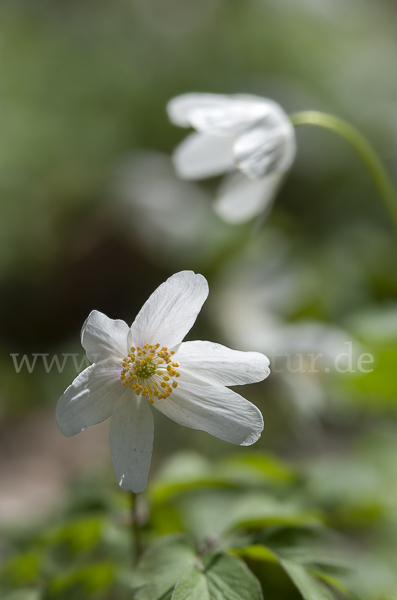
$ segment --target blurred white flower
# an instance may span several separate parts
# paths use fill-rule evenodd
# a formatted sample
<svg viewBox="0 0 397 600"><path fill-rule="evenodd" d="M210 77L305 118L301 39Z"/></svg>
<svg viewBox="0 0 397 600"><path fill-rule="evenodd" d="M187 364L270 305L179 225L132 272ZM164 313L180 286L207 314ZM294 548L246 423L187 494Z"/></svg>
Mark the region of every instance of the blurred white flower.
<svg viewBox="0 0 397 600"><path fill-rule="evenodd" d="M184 127L192 127L197 131L185 139L174 152L174 162L178 175L184 179L200 179L231 172L222 182L215 205L216 213L226 221L233 223L244 222L264 212L270 205L280 185L284 175L294 160L296 149L294 129L287 115L277 103L264 98L248 95L237 95L231 96L201 93L189 93L174 98L168 103L167 110L172 123Z"/></svg>
<svg viewBox="0 0 397 600"><path fill-rule="evenodd" d="M322 293L322 282L316 269L295 255L294 246L277 230L268 230L264 240L253 240L254 246L246 252L259 257L248 262L244 257L238 259L225 270L216 295L215 311L218 322L222 325L229 341L242 347L253 347L262 351L286 355L321 353L324 362L331 361L345 350L346 341L352 338L344 330L317 319L306 317L290 320L294 315L305 312Z"/></svg>
<svg viewBox="0 0 397 600"><path fill-rule="evenodd" d="M82 343L89 359L94 363L80 374L59 400L57 408L57 423L62 435L72 436L110 417L109 443L117 479L121 488L138 493L146 487L153 442L153 418L149 403L179 424L195 429L203 430L223 440L240 445L250 445L257 441L263 429L263 418L257 407L225 386L239 385L261 381L269 375L269 360L261 353L239 352L211 342L199 341L180 343L192 327L208 293L208 284L204 277L191 271L183 271L172 276L151 295L130 327L123 321L110 319L98 311L91 312L82 329Z"/></svg>
<svg viewBox="0 0 397 600"><path fill-rule="evenodd" d="M124 226L133 231L134 239L138 239L141 246L151 258L178 265L182 268L203 253L203 239L208 246L216 233L213 215L210 206L210 198L198 185L178 179L169 156L155 151L137 152L123 158L115 170L111 184L111 195L120 203L120 208L117 212L118 217Z"/></svg>
<svg viewBox="0 0 397 600"><path fill-rule="evenodd" d="M218 286L212 299L212 310L227 342L242 349L249 348L264 353L270 357L274 376L285 390L285 398L295 411L295 420L313 423L326 406L325 379L328 373L335 370L335 364L344 369L347 365L348 343L352 342L352 336L341 328L317 319L306 317L295 318L297 314L304 313L322 293L321 281L316 270L294 255L294 249L277 231L267 230L266 240L254 240L255 247L247 250L248 256L260 256L259 260L247 261L247 256L237 259L225 269L218 281ZM354 357L364 349L354 340Z"/></svg>

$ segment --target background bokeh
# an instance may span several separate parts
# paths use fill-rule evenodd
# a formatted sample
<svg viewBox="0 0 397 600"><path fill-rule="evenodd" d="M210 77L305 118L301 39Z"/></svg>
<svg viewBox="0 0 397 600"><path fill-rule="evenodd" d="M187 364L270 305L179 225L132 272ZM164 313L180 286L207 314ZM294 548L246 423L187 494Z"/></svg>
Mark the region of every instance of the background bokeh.
<svg viewBox="0 0 397 600"><path fill-rule="evenodd" d="M30 552L39 533L84 507L85 515L97 505L125 510L124 494L117 488L107 442L107 423L99 425L72 439L63 439L55 424L55 403L77 373L71 356L49 369L38 358L31 373L25 364L17 368L24 354L31 365L35 355L74 355L79 366L85 358L78 338L81 325L92 308L130 323L151 291L173 273L184 268L202 272L209 280L211 294L188 339L209 339L235 348L273 353L325 353L319 373L293 373L283 362L279 374L242 392L263 411L266 429L255 450L269 452L299 468L306 481L306 498L328 512L327 524L350 536L357 562L354 591L364 599L397 592L397 269L396 238L371 179L351 149L330 133L312 128L297 130L298 156L264 226L253 234L251 225L232 226L222 223L211 210L217 179L206 181L202 185L177 181L169 155L187 133L169 123L165 111L167 100L183 92L251 93L277 100L288 113L307 109L330 111L357 126L372 141L395 182L397 181L397 7L393 0L93 0L50 1L4 0L0 4L0 558L7 564L18 552ZM151 476L154 481L164 459L179 451L199 454L204 461L227 456L236 450L202 432L185 430L158 414ZM355 351L375 356L373 373L340 374L328 367L352 340ZM4 585L7 593L21 584L38 594L30 561ZM93 587L92 593L117 598L116 592L108 592L113 573L111 562L102 589ZM68 590L54 583L52 598ZM123 540L112 558L117 563Z"/></svg>

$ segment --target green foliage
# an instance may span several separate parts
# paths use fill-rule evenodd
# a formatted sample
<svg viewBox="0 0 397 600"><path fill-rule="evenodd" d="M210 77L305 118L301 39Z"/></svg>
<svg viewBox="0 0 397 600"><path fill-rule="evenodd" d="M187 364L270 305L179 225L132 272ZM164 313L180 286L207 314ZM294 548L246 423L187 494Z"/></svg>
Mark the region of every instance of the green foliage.
<svg viewBox="0 0 397 600"><path fill-rule="evenodd" d="M298 502L291 502L278 500L271 495L262 493L255 493L242 496L236 504L230 516L229 528L242 527L249 529L256 529L273 525L282 525L297 526L303 524L321 524L321 517L319 513L315 511L306 510L300 506Z"/></svg>
<svg viewBox="0 0 397 600"><path fill-rule="evenodd" d="M255 574L259 576L265 597L268 590L267 575L261 580L261 572L270 573L270 580L277 573L274 591L281 596L288 593L289 580L306 600L312 600L316 593L320 599L336 598L333 590L346 591L346 587L337 579L347 571L348 559L341 550L336 551L338 538L322 526L321 512L304 505L300 491L303 476L278 460L273 461L270 455L244 455L240 454L210 464L200 457L179 455L173 458L160 473L160 481L155 482L149 492L151 503L150 523L156 531L163 518L172 515L176 530L188 530L200 549L196 555L188 538L165 537L162 544L154 543L153 556L149 550L142 560L149 588L138 588L137 598L141 600L139 593L143 590L142 600L149 600L155 586L160 586L162 580L163 562L157 551L159 547L163 555L172 561L173 545L177 543L178 553L184 547L184 561L177 561L178 570L174 577L173 599L218 598L217 593L223 594L219 598L243 598L249 582L240 590L234 585L234 597L220 582L216 592L212 568L208 568L214 555L223 557L220 563L231 565L229 551L239 556L255 567ZM235 472L234 483L226 476L225 465L247 465L243 480ZM167 563L167 576L164 581L159 598L167 598L172 590L171 575L174 571ZM189 463L192 469L187 475ZM243 583L242 573L239 578Z"/></svg>
<svg viewBox="0 0 397 600"><path fill-rule="evenodd" d="M114 579L115 565L107 562L101 562L84 566L67 573L56 576L51 582L49 588L50 594L56 597L64 597L72 594L91 595L94 593L106 591L112 583Z"/></svg>
<svg viewBox="0 0 397 600"><path fill-rule="evenodd" d="M335 599L333 589L344 590L343 577L348 561L341 551L343 544L324 527L322 514L318 509L303 502L301 490L305 480L297 470L268 454L253 453L234 455L211 462L198 455L177 455L165 464L158 478L138 500L137 509L144 519L138 529L144 551L135 568L131 570L134 549L131 544L127 496L121 492L108 494L106 486L102 486L102 494L95 493L96 483L92 482L92 493L84 493L80 482L76 487L63 520L30 535L30 540L15 540L15 554L4 565L0 589L5 595L17 587L30 593L37 592L39 600L71 600L76 597L125 600L133 593L134 600L203 600L258 600L276 592L281 600L291 598L300 593L305 600L312 600L314 593L322 600ZM185 485L181 485L190 464L191 470ZM98 498L93 512L93 495Z"/></svg>
<svg viewBox="0 0 397 600"><path fill-rule="evenodd" d="M21 553L6 563L4 567L4 572L7 579L13 584L17 583L24 584L36 583L39 575L40 555L38 551L32 551L25 553Z"/></svg>
<svg viewBox="0 0 397 600"><path fill-rule="evenodd" d="M298 480L298 475L291 466L288 466L273 456L262 453L232 454L215 461L211 461L193 452L179 453L165 465L149 491L154 502L162 502L174 494L183 491L187 491L191 488L225 487L226 488L247 486L251 487L256 485L270 483L276 485L286 485Z"/></svg>
<svg viewBox="0 0 397 600"><path fill-rule="evenodd" d="M46 543L52 545L66 545L71 551L76 553L88 550L98 544L100 540L103 523L101 518L85 518L67 522L67 523L55 528L44 537Z"/></svg>
<svg viewBox="0 0 397 600"><path fill-rule="evenodd" d="M265 388L258 384L252 393L267 422L266 441L257 443L295 458L292 465L266 452L243 451L213 459L225 446L194 431L182 433L171 425L156 427L156 442L164 455L180 447L198 448L198 453L184 452L167 462L138 502L141 511L140 534L144 553L132 581L138 598L163 593L163 600L189 598L256 597L258 579L265 598L327 600L350 589L362 600L397 598L396 370L397 354L397 295L396 244L389 231L384 210L357 159L341 141L321 132L298 131L298 157L274 206L265 231L252 237L251 227L223 226L210 208L217 181L200 186L208 228L191 227L200 241L192 251L173 246L175 230L163 238L142 221L131 196L123 207L117 192L117 166L143 148L170 153L187 132L169 125L164 104L175 94L196 90L226 93L253 93L278 100L287 111L324 107L359 125L387 160L396 180L395 125L396 4L391 0L298 1L156 0L72 0L65 2L6 0L0 4L1 75L0 98L0 307L1 433L12 439L14 422L47 401L51 407L76 373L70 361L62 374L43 368L17 373L9 352L82 352L74 345L80 325L92 307L131 321L157 278L182 266L210 274L213 304L229 315L229 300L238 302L237 318L257 306L257 316L250 315L256 348L265 350L255 328L264 318L264 337L274 318L283 328L313 318L347 328L375 358L373 373L314 374L310 380L296 373L286 385L274 370ZM0 600L131 600L132 545L128 495L118 491L112 472L111 485L86 473L57 515L48 514L42 523L1 531ZM254 281L265 272L265 284L253 293L253 305L245 306L227 285L242 273ZM223 331L215 312L206 323L210 334L196 338L226 341L239 318L230 319ZM278 304L277 291L264 268L266 258L280 276L282 305L277 316L270 309ZM234 346L254 350L244 325ZM18 459L32 450L19 435ZM167 208L159 177L159 199L165 212ZM290 290L289 269L298 283ZM332 536L328 528L344 532L344 536ZM153 243L160 236L161 252Z"/></svg>
<svg viewBox="0 0 397 600"><path fill-rule="evenodd" d="M145 553L138 565L133 578L134 598L138 600L163 600L172 594L172 600L258 600L263 597L258 581L242 562L232 555L224 552L196 552L189 538L182 536L166 536L153 544ZM280 545L280 531L276 529L275 539L268 538L267 545L255 544L240 547L234 553L254 561L278 563L298 589L305 600L335 600L336 596L330 586L346 593L346 588L334 576L327 575L327 568L335 571L335 558L330 554L317 554L312 547L300 545L299 540L302 536L302 531L289 530L284 542L289 538L298 556L297 560L287 559L289 545L277 551L273 550ZM266 584L263 591L266 595Z"/></svg>
<svg viewBox="0 0 397 600"><path fill-rule="evenodd" d="M335 600L336 596L333 590L348 593L346 587L337 577L348 570L348 557L343 555L340 543L338 548L330 532L323 528L285 528L281 527L263 531L257 536L255 544L239 548L234 551L249 560L264 563L278 563L298 589L305 600L312 600L316 597L320 600Z"/></svg>
<svg viewBox="0 0 397 600"><path fill-rule="evenodd" d="M152 545L144 555L137 568L133 576L133 586L135 589L135 596L136 600L158 600L167 596L172 590L176 583L183 575L188 570L193 567L196 561L196 554L189 539L185 537L173 537L169 537L162 538Z"/></svg>
<svg viewBox="0 0 397 600"><path fill-rule="evenodd" d="M335 595L323 585L305 569L300 565L284 559L280 561L280 563L299 590L305 600L335 600Z"/></svg>
<svg viewBox="0 0 397 600"><path fill-rule="evenodd" d="M225 554L218 554L208 558L201 567L196 566L186 574L178 581L172 596L172 600L262 600L263 596L258 582L242 562L235 557Z"/></svg>
<svg viewBox="0 0 397 600"><path fill-rule="evenodd" d="M8 593L4 596L3 595L3 600L42 600L42 594L38 590L30 589L20 589L15 591Z"/></svg>
<svg viewBox="0 0 397 600"><path fill-rule="evenodd" d="M136 600L160 600L169 596L172 591L172 600L196 599L201 600L215 600L223 598L225 600L260 600L262 596L258 582L241 561L235 557L222 553L201 555L196 552L188 538L180 536L171 536L164 538L152 545L142 558L134 574L133 585L135 591L134 596Z"/></svg>

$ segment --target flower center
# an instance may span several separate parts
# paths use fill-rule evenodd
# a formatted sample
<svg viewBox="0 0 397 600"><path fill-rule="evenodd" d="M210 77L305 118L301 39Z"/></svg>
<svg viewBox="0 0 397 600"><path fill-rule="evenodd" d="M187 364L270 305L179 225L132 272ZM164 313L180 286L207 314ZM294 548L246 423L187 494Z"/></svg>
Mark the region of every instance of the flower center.
<svg viewBox="0 0 397 600"><path fill-rule="evenodd" d="M120 375L123 385L129 387L135 391L136 395L141 395L147 397L150 403L154 402L154 397L161 399L165 399L169 397L171 393L178 385L176 379L181 375L174 369L180 365L176 362L171 362L174 351L170 351L165 347L160 349L160 344L153 345L145 344L143 348L137 347L131 347L130 351L122 362L123 369Z"/></svg>
<svg viewBox="0 0 397 600"><path fill-rule="evenodd" d="M156 366L151 359L146 358L138 363L135 369L135 373L138 378L147 379L153 376L156 372Z"/></svg>

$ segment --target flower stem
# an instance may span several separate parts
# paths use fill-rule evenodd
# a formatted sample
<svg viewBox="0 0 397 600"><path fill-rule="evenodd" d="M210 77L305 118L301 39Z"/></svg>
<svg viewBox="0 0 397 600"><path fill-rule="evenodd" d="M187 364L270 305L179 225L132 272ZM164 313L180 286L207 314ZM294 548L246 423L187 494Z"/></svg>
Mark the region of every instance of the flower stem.
<svg viewBox="0 0 397 600"><path fill-rule="evenodd" d="M139 521L137 509L137 494L131 491L130 495L131 503L131 528L132 546L133 566L135 566L140 556L141 552L141 543L139 525Z"/></svg>
<svg viewBox="0 0 397 600"><path fill-rule="evenodd" d="M332 131L340 136L350 144L361 158L370 173L379 192L388 210L394 225L397 231L397 193L394 185L375 150L365 137L355 128L347 122L332 115L315 111L304 111L290 115L290 120L295 127L305 125L319 126Z"/></svg>

